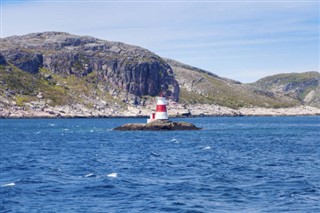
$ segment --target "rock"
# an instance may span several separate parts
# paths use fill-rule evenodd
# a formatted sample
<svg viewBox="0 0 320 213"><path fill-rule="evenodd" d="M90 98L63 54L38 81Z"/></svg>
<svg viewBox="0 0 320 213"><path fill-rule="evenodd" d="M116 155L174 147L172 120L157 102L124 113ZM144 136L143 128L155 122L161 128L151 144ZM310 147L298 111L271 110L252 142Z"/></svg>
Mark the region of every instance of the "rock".
<svg viewBox="0 0 320 213"><path fill-rule="evenodd" d="M37 95L38 100L39 99L43 99L44 98L42 92L39 92Z"/></svg>
<svg viewBox="0 0 320 213"><path fill-rule="evenodd" d="M46 74L45 76L44 74L44 79L47 80L51 80L52 79L52 75L48 74Z"/></svg>
<svg viewBox="0 0 320 213"><path fill-rule="evenodd" d="M10 49L7 51L3 52L4 55L7 61L11 63L22 70L26 71L30 73L35 74L39 72L39 68L42 67L43 63L43 55L37 52L28 52L20 49L23 49L18 47L15 49Z"/></svg>
<svg viewBox="0 0 320 213"><path fill-rule="evenodd" d="M7 65L7 62L3 55L0 53L0 65Z"/></svg>
<svg viewBox="0 0 320 213"><path fill-rule="evenodd" d="M179 96L179 86L173 74L171 67L157 55L143 48L122 43L106 41L86 36L79 36L58 32L47 32L43 33L34 33L22 36L13 36L1 39L1 52L7 61L25 71L36 74L41 66L54 73L64 76L74 75L80 78L86 76L95 71L95 81L104 84L106 91L119 91L116 98L123 99L127 102L134 102L134 104L139 104L139 97L144 96L156 96L161 91L169 98L178 102ZM127 94L133 95L134 97L128 96Z"/></svg>
<svg viewBox="0 0 320 213"><path fill-rule="evenodd" d="M276 74L278 75L268 76L259 80L250 85L256 88L255 89L264 93L270 93L275 98L279 97L283 99L286 98L291 98L300 102L300 104L315 106L319 108L320 104L319 99L320 101L320 73L315 71L311 72L298 73Z"/></svg>
<svg viewBox="0 0 320 213"><path fill-rule="evenodd" d="M203 129L198 127L190 123L186 122L174 122L167 120L156 120L146 124L141 124L137 123L125 124L119 127L113 129L113 130L122 131L150 131L169 130L198 130Z"/></svg>
<svg viewBox="0 0 320 213"><path fill-rule="evenodd" d="M186 113L181 113L181 116L186 117L190 117L192 115L191 112L184 112Z"/></svg>

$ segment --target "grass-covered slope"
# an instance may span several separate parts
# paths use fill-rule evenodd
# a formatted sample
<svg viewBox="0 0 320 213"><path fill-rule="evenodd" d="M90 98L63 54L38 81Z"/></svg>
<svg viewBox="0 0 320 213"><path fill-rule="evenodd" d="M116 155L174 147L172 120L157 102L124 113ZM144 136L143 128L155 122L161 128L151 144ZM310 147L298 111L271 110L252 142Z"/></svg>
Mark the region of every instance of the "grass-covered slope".
<svg viewBox="0 0 320 213"><path fill-rule="evenodd" d="M281 74L265 77L250 85L259 90L271 93L278 97L288 97L296 100L303 104L311 105L313 106L320 107L320 72L307 72L303 73L295 73Z"/></svg>
<svg viewBox="0 0 320 213"><path fill-rule="evenodd" d="M32 74L28 72L20 70L20 69L12 65L0 65L0 103L3 107L8 106L16 105L20 107L27 107L34 102L42 101L43 105L56 106L73 105L80 104L89 108L100 107L98 106L104 107L107 105L111 107L116 103L119 105L123 104L121 101L114 98L109 93L105 91L103 85L99 85L96 80L95 71L84 77L80 78L73 75L67 76L63 76L53 73L47 69L41 68L37 74Z"/></svg>
<svg viewBox="0 0 320 213"><path fill-rule="evenodd" d="M16 67L12 66L5 66L1 65L0 68L0 95L16 102L18 106L23 106L25 103L37 100L37 96L40 92L43 97L48 98L48 103L51 105L64 105L68 104L70 100L69 96L64 87L58 85L53 81L45 80L41 74L36 75L23 71Z"/></svg>
<svg viewBox="0 0 320 213"><path fill-rule="evenodd" d="M294 106L298 104L298 102L292 99L285 99L281 100L271 96L269 96L262 92L252 89L246 85L236 81L220 77L203 70L186 65L173 60L168 59L166 60L173 69L175 77L179 83L180 87L180 101L183 103L192 104L196 103L209 104L214 104L233 108L257 106L262 107L272 107L276 108Z"/></svg>

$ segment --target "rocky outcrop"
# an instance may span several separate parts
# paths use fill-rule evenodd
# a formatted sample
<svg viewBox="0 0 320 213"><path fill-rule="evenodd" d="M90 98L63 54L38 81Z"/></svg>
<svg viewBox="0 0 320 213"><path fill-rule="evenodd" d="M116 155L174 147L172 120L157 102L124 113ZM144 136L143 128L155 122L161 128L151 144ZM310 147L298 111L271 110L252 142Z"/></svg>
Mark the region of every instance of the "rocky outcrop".
<svg viewBox="0 0 320 213"><path fill-rule="evenodd" d="M167 120L156 120L146 124L125 124L119 127L113 129L113 130L122 131L156 131L167 130L165 131L174 130L199 130L202 128L197 127L194 125L190 123L186 122L174 122Z"/></svg>
<svg viewBox="0 0 320 213"><path fill-rule="evenodd" d="M156 96L161 91L169 98L175 101L179 101L179 86L173 74L171 67L157 55L145 49L136 46L128 45L123 43L106 41L86 36L77 36L66 33L54 32L47 32L43 33L35 33L22 36L14 36L1 39L1 52L6 60L22 70L32 73L37 73L41 67L45 68L52 72L63 76L74 75L80 78L89 74L94 71L98 73L96 81L103 82L105 86L105 90L114 96L119 97L129 102L130 98L139 102L141 96Z"/></svg>
<svg viewBox="0 0 320 213"><path fill-rule="evenodd" d="M17 103L11 103L6 100L3 100L0 95L0 118L69 118L92 117L143 117L147 118L154 107L154 105L147 108L141 106L135 107L129 107L125 109L118 107L107 107L92 109L83 105L61 106L55 106L55 107L47 105L43 100L29 103L22 107L17 105ZM254 107L252 108L241 108L237 110L214 105L204 105L198 104L196 105L192 105L186 106L180 105L172 109L168 110L170 117L183 117L187 112L192 116L311 116L320 115L320 109L318 108L307 106L303 106L288 108L277 108L279 109Z"/></svg>
<svg viewBox="0 0 320 213"><path fill-rule="evenodd" d="M276 98L260 91L261 90L254 90L249 86L236 81L221 77L204 70L187 65L167 58L166 61L172 68L175 74L175 77L179 84L181 92L180 93L180 102L187 104L203 104L218 105L236 109L243 107L259 106L260 107L287 107L296 105L298 102L292 99Z"/></svg>
<svg viewBox="0 0 320 213"><path fill-rule="evenodd" d="M22 49L10 49L10 50L3 52L7 61L11 63L22 70L26 71L30 73L34 74L39 72L39 68L43 66L43 58L42 54L38 53L33 53L21 50Z"/></svg>
<svg viewBox="0 0 320 213"><path fill-rule="evenodd" d="M287 98L291 98L297 100L302 104L310 105L320 107L320 72L305 72L303 73L295 73L281 74L270 76L263 78L256 82L250 85L253 87L265 93L269 93L274 97Z"/></svg>
<svg viewBox="0 0 320 213"><path fill-rule="evenodd" d="M7 65L7 62L2 54L0 52L0 65Z"/></svg>

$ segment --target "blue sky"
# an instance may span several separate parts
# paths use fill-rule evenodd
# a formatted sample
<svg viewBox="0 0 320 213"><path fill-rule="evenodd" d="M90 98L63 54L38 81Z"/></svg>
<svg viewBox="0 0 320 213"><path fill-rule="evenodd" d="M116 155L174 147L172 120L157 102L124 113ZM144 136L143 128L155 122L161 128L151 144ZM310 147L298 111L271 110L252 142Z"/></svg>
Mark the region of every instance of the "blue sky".
<svg viewBox="0 0 320 213"><path fill-rule="evenodd" d="M268 75L290 72L319 71L319 27L320 5L318 1L214 1L207 0L203 1L153 1L149 0L131 1L109 1L97 0L93 1L75 0L24 1L2 0L1 17L1 38L13 35L21 35L33 32L54 31L61 31L79 35L88 35L111 41L119 41L143 47L148 49L163 57L171 58L212 72L221 76L245 82L252 82Z"/></svg>

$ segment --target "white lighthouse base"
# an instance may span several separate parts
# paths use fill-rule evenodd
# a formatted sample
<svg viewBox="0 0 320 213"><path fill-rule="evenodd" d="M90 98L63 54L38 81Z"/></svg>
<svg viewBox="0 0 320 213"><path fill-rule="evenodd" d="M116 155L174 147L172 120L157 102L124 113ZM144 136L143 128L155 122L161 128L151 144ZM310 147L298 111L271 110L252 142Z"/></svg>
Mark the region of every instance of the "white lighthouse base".
<svg viewBox="0 0 320 213"><path fill-rule="evenodd" d="M156 120L167 120L168 119L168 115L167 112L156 112L155 117Z"/></svg>

